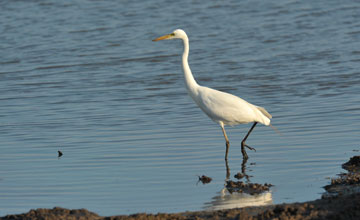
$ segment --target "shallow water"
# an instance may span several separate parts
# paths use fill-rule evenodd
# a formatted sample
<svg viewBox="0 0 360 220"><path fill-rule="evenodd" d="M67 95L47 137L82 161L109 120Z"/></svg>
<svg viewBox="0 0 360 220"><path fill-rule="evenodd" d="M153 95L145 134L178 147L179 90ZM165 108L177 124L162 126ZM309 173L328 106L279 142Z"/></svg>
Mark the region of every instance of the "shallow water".
<svg viewBox="0 0 360 220"><path fill-rule="evenodd" d="M302 1L284 0L275 2L249 1L210 2L190 1L170 2L160 1L64 1L50 2L41 0L25 1L6 1L0 1L0 136L0 215L25 212L32 208L61 206L67 208L86 208L102 215L128 214L138 212L173 212L241 206L252 204L304 201L319 198L329 179L341 171L340 165L359 150L360 104L360 4L348 0L339 5L337 1ZM169 33L176 28L183 28L190 36L190 65L199 84L230 92L267 109L273 116L272 124L280 131L280 136L269 127L257 126L247 142L258 151L249 153L250 158L245 167L251 182L274 184L273 190L262 198L228 194L223 190L226 177L226 168L224 160L225 144L220 128L204 115L186 94L181 67L182 44L178 41L150 42L156 37ZM229 157L230 178L242 169L240 143L250 124L226 128L231 142ZM214 178L210 184L197 183L198 175L206 175ZM63 151L63 157L57 158L57 150Z"/></svg>

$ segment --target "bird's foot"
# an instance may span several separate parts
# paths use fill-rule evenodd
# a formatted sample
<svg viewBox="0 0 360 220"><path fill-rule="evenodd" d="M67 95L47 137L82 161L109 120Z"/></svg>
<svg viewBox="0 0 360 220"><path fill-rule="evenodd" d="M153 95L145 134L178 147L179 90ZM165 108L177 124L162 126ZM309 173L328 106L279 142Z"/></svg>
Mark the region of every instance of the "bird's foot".
<svg viewBox="0 0 360 220"><path fill-rule="evenodd" d="M256 149L249 146L245 144L244 146L251 150L255 151L256 153Z"/></svg>
<svg viewBox="0 0 360 220"><path fill-rule="evenodd" d="M245 144L245 142L242 142L241 145L242 145L242 149L244 149L244 147L248 147L247 148L256 152L256 149L252 147L248 146L250 145Z"/></svg>

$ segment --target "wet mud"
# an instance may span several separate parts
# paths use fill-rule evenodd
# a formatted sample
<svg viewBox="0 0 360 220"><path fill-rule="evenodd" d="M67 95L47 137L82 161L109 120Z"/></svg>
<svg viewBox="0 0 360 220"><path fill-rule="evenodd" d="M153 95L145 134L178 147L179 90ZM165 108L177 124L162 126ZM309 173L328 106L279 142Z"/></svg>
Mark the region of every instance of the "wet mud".
<svg viewBox="0 0 360 220"><path fill-rule="evenodd" d="M350 159L350 160L342 165L342 168L348 170L350 172L360 172L360 156L355 156L351 158Z"/></svg>
<svg viewBox="0 0 360 220"><path fill-rule="evenodd" d="M355 193L360 193L360 156L353 156L355 157L350 158L350 160L342 165L343 169L347 170L347 173L342 173L337 175L339 176L336 178L331 179L331 184L328 185L323 188L328 192L323 195L323 197L325 197L337 195L341 195L345 194L347 195Z"/></svg>
<svg viewBox="0 0 360 220"><path fill-rule="evenodd" d="M45 209L40 209L32 210L27 213L16 215L10 215L2 217L0 219L4 220L17 219L39 219L56 220L54 219L86 220L143 220L147 219L156 220L162 220L166 219L175 220L183 220L187 219L191 220L212 219L224 220L227 219L250 220L264 220L268 219L289 220L328 219L328 220L337 219L351 220L360 219L360 193L350 195L330 197L304 203L298 203L277 205L261 207L254 207L213 211L189 212L170 214L163 213L155 214L145 214L143 213L125 216L116 216L102 217L85 209L71 210L61 208Z"/></svg>
<svg viewBox="0 0 360 220"><path fill-rule="evenodd" d="M228 180L226 184L226 186L227 190L231 193L235 192L242 193L246 193L252 195L256 194L260 194L270 190L271 184L266 184L268 183L263 184L255 183L245 183L241 181L236 181Z"/></svg>
<svg viewBox="0 0 360 220"><path fill-rule="evenodd" d="M332 179L330 185L324 187L327 192L322 198L314 201L307 202L254 207L240 208L212 211L187 212L172 214L163 213L155 214L148 214L142 213L131 215L124 215L103 217L96 214L85 209L72 210L56 207L52 209L41 209L31 210L27 213L15 215L8 215L0 218L0 220L19 219L42 219L53 220L57 219L98 220L146 220L144 219L159 220L167 219L174 220L182 220L187 219L191 220L212 219L222 220L225 219L251 220L264 220L268 219L287 220L333 219L348 220L360 219L360 193L355 190L347 190L353 187L359 187L360 156L355 156L342 166L349 172L341 174L336 178ZM269 190L272 184L264 184L244 183L240 181L235 182L231 180L227 182L229 186L228 190L257 190L255 189ZM336 193L333 192L335 188Z"/></svg>

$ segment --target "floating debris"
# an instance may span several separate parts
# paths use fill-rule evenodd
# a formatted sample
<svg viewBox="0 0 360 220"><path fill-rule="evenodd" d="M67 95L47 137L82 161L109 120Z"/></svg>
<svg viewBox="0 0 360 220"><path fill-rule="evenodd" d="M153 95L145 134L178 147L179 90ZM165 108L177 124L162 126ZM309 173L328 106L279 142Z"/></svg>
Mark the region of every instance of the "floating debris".
<svg viewBox="0 0 360 220"><path fill-rule="evenodd" d="M202 177L198 176L199 178L199 182L200 180L203 184L207 184L211 182L212 180L212 178L204 175L200 176Z"/></svg>

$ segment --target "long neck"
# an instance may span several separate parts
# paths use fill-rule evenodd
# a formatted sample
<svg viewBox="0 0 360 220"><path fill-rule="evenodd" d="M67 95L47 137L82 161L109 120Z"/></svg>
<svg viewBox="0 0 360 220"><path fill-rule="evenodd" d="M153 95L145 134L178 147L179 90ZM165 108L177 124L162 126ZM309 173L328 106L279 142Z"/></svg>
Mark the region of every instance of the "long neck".
<svg viewBox="0 0 360 220"><path fill-rule="evenodd" d="M189 42L188 38L183 38L184 47L184 51L182 57L182 62L185 80L185 82L188 92L192 95L196 93L196 89L198 86L198 85L193 76L188 63L189 47Z"/></svg>

